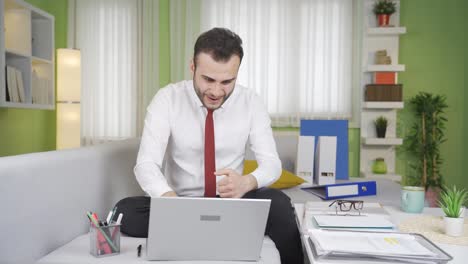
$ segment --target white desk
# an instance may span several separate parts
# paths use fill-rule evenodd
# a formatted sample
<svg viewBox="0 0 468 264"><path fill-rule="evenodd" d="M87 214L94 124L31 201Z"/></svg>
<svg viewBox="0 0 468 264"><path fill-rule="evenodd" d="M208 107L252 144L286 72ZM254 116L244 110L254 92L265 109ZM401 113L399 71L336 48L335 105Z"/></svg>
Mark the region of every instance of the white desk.
<svg viewBox="0 0 468 264"><path fill-rule="evenodd" d="M460 246L437 243L434 243L454 258L450 263L459 264L464 264L468 262L468 246ZM408 218L413 217L419 214L413 214L402 212L398 207L394 206L383 206L386 211L390 214L392 222L397 225L402 221ZM304 213L304 204L295 204L296 213L298 217L299 223L302 226L302 222ZM443 214L440 208L424 208L423 214L439 216L442 216ZM308 247L306 247L305 253L308 260L312 263L325 263L321 261L314 261L312 253ZM358 264L367 263L372 263L374 262L352 261L335 261L327 260L326 263L354 263ZM302 236L303 243L307 243L307 237L304 233Z"/></svg>
<svg viewBox="0 0 468 264"><path fill-rule="evenodd" d="M104 264L108 263L113 264L150 263L187 264L197 264L208 263L205 261L149 261L145 259L146 251L146 238L121 237L121 251L118 255L96 258L89 253L90 242L88 233L78 237L44 257L37 262L39 264ZM280 264L279 254L274 243L269 237L265 237L261 253L261 258L259 262L220 261L210 261L209 264L241 264L250 263L273 264ZM141 257L137 258L137 248L140 243L142 246Z"/></svg>

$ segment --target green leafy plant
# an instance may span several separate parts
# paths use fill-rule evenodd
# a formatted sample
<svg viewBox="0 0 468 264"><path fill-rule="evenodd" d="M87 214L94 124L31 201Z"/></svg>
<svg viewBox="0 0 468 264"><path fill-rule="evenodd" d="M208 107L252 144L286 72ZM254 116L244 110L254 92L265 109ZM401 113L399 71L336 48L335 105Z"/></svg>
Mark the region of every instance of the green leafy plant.
<svg viewBox="0 0 468 264"><path fill-rule="evenodd" d="M410 109L415 115L416 121L410 131L405 137L404 150L416 159L412 163L414 173L418 175L420 180L418 185L425 187L426 189L430 187L441 187L443 182L440 171L440 167L443 161L440 152L440 146L446 141L445 134L445 124L447 121L445 114L445 109L447 108L446 97L441 95L435 95L425 92L421 92L409 100Z"/></svg>
<svg viewBox="0 0 468 264"><path fill-rule="evenodd" d="M457 189L455 185L451 188L444 188L440 196L438 203L444 212L447 217L456 218L460 217L461 212L460 211L461 208L467 200L468 194L465 189Z"/></svg>
<svg viewBox="0 0 468 264"><path fill-rule="evenodd" d="M379 116L378 118L374 120L374 124L376 129L376 133L378 138L385 138L386 131L388 123L388 119L383 116Z"/></svg>
<svg viewBox="0 0 468 264"><path fill-rule="evenodd" d="M389 0L378 0L380 1L376 1L373 7L373 12L377 15L381 14L385 14L390 15L396 12L396 3Z"/></svg>
<svg viewBox="0 0 468 264"><path fill-rule="evenodd" d="M379 116L378 118L374 120L374 125L375 125L377 129L382 128L387 128L388 122L387 118L386 118L383 116Z"/></svg>

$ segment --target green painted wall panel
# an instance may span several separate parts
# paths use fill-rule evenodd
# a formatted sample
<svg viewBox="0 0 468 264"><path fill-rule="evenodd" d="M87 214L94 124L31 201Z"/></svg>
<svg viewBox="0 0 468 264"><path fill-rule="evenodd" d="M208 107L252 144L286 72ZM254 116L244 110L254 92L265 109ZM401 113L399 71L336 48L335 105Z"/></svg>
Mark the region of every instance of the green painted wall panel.
<svg viewBox="0 0 468 264"><path fill-rule="evenodd" d="M56 147L56 112L48 110L19 109L5 108L0 108L0 156L14 155L35 152L54 150ZM67 29L68 0L26 0L31 4L49 13L55 17L55 48L61 48L66 47Z"/></svg>
<svg viewBox="0 0 468 264"><path fill-rule="evenodd" d="M462 98L464 102L468 102L468 52L465 50L464 69L463 73L464 79L464 91L463 89L464 95L459 97ZM460 184L464 184L464 186L467 186L468 179L468 175L465 170L464 166L462 164L462 175L456 178L456 182ZM468 135L468 108L466 105L463 112L464 114L464 119L463 121L464 127L463 131L465 136ZM464 145L463 164L468 165L468 141L465 137ZM468 48L468 33L465 31L461 34L463 37L464 46ZM464 21L463 19L462 24L465 29L468 28L468 16L464 16ZM465 1L462 10L468 10L468 1Z"/></svg>
<svg viewBox="0 0 468 264"><path fill-rule="evenodd" d="M449 106L447 113L448 120L446 132L447 141L441 146L441 153L444 160L441 172L447 184L455 184L468 188L468 181L464 175L463 165L466 159L465 148L461 147L467 145L464 133L467 125L466 120L467 109L464 104L466 84L465 82L466 70L465 66L466 62L466 32L467 20L464 14L468 7L466 1L460 0L447 1L426 0L422 9L419 1L401 1L401 24L407 27L407 33L400 38L400 63L406 64L406 71L399 74L399 80L404 86L404 98L406 102L411 97L422 91L445 95ZM413 118L407 106L399 115L400 136L404 136L407 132ZM407 169L407 155L399 152L397 166L397 171L405 175L409 173Z"/></svg>
<svg viewBox="0 0 468 264"><path fill-rule="evenodd" d="M351 128L348 130L349 152L349 175L352 177L359 177L360 175L360 167L359 169L360 163L360 129L356 128Z"/></svg>

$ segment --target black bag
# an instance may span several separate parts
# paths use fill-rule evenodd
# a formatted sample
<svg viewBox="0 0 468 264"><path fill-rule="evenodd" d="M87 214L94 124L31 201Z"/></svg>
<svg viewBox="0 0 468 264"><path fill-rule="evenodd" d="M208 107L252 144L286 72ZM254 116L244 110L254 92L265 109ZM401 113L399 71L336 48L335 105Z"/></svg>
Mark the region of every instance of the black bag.
<svg viewBox="0 0 468 264"><path fill-rule="evenodd" d="M120 212L123 216L121 223L121 232L129 236L136 237L141 237L145 238L148 237L149 215L151 198L146 196L136 196L134 197L128 197L121 200L116 204L117 209L113 219L115 222Z"/></svg>

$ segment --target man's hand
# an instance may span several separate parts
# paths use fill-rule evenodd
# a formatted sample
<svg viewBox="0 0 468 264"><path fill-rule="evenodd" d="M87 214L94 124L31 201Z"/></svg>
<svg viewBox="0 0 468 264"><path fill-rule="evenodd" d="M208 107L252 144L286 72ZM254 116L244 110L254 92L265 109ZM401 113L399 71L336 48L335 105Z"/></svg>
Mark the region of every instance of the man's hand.
<svg viewBox="0 0 468 264"><path fill-rule="evenodd" d="M167 192L161 195L161 197L177 197L177 195L174 191L170 191L168 192Z"/></svg>
<svg viewBox="0 0 468 264"><path fill-rule="evenodd" d="M225 168L227 169L222 169L215 172L215 175L220 176L226 176L217 183L217 189L221 198L240 198L246 193L251 190L256 189L258 185L255 177L250 174L245 176L240 175L232 169Z"/></svg>

